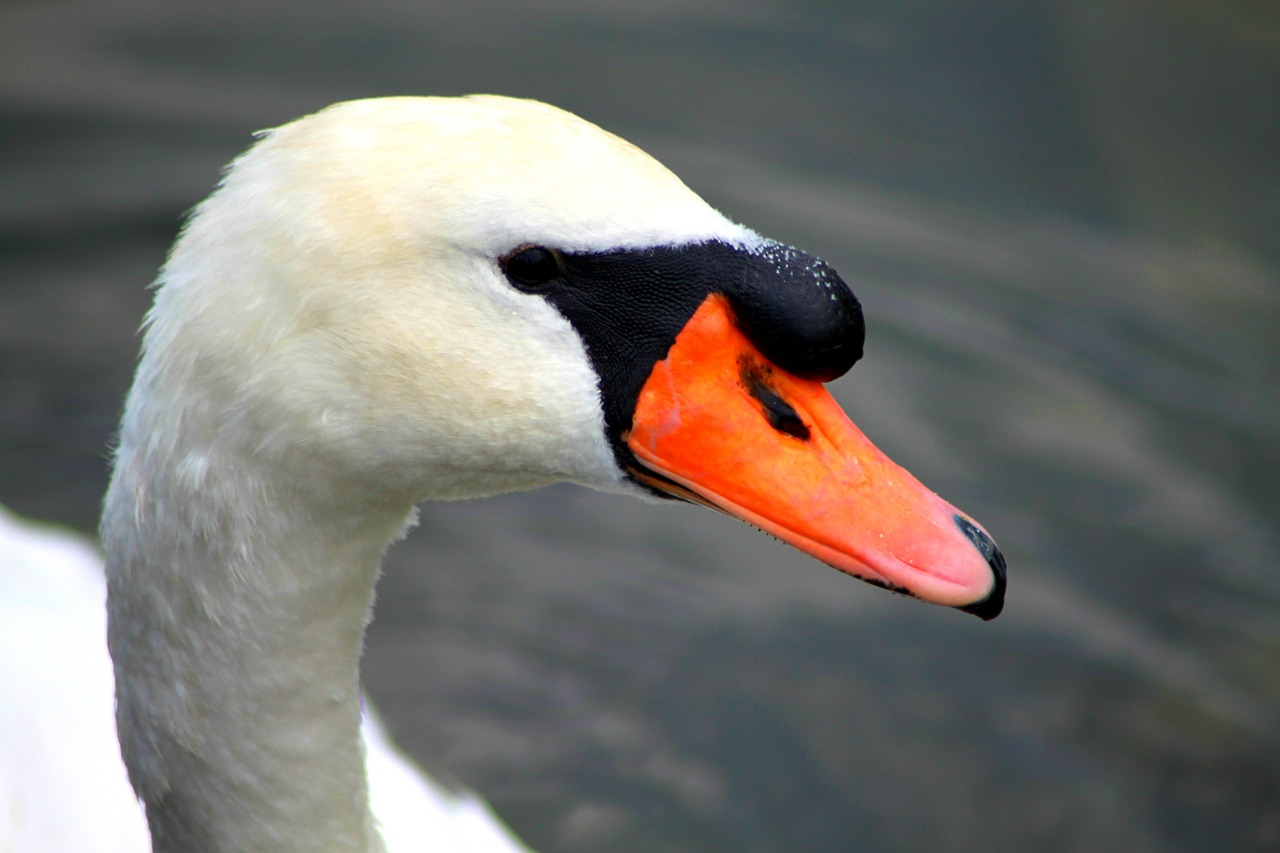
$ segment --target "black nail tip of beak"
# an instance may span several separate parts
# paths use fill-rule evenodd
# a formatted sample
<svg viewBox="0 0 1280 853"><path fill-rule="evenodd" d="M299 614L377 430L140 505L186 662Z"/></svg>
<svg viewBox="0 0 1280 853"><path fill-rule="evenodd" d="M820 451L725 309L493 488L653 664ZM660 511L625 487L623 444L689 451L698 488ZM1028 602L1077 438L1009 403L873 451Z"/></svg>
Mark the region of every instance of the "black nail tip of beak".
<svg viewBox="0 0 1280 853"><path fill-rule="evenodd" d="M985 621L989 621L999 616L1003 609L1006 586L1006 566L1005 559L993 540L988 535L969 520L957 515L954 520L958 528L980 552L987 561L992 571L994 580L991 590L987 596L981 600L959 608L961 611L975 615Z"/></svg>

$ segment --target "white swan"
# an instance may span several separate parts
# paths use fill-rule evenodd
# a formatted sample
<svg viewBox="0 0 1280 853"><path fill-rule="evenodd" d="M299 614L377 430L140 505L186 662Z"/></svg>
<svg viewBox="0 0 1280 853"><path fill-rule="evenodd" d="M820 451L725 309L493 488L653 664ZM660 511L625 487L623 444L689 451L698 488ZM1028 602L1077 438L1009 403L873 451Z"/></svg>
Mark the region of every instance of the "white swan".
<svg viewBox="0 0 1280 853"><path fill-rule="evenodd" d="M856 577L988 618L1000 612L1004 564L987 534L874 449L819 384L845 371L862 352L859 305L830 267L726 220L640 150L569 114L535 102L474 96L466 99L398 98L341 104L263 135L193 215L160 275L135 383L127 402L102 523L120 747L157 850L366 850L391 849L520 849L469 799L444 805L482 828L486 841L445 837L459 822L426 820L435 789L417 781L362 718L357 667L381 555L412 523L417 501L477 496L565 481L643 496L675 496L737 515ZM0 821L44 833L33 849L84 849L118 825L104 849L143 849L146 843L108 729L110 684L101 647L100 583L82 550L63 567L70 580L55 602L77 610L62 629L4 628L31 656L16 695L85 657L88 698L70 764L102 762L106 776L69 805L98 807L80 825L89 841L30 824L21 788L42 782L54 744L16 743L21 775L0 776ZM59 562L42 544L17 563ZM388 806L398 790L416 785L418 794Z"/></svg>

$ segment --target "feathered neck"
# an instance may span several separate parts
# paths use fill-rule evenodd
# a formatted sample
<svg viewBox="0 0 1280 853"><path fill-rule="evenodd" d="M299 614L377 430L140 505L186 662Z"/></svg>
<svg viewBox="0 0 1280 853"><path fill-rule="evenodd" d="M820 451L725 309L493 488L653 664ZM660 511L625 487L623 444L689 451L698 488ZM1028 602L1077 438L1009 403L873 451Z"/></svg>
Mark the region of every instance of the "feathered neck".
<svg viewBox="0 0 1280 853"><path fill-rule="evenodd" d="M128 404L113 481L106 499L102 531L107 560L109 639L117 681L117 713L122 751L135 787L145 804L156 850L379 850L381 846L370 815L360 725L358 666L381 554L407 526L410 505L363 497L360 490L327 492L272 477L271 462L183 429L184 406L140 380Z"/></svg>

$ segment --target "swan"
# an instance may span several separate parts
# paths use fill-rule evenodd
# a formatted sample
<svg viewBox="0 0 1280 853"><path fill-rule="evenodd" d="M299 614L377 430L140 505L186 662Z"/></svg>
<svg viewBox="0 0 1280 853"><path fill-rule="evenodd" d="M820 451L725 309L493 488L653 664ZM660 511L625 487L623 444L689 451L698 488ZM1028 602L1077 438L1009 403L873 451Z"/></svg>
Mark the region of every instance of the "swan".
<svg viewBox="0 0 1280 853"><path fill-rule="evenodd" d="M857 299L829 265L726 219L643 151L574 115L536 101L473 95L466 98L382 98L338 104L263 134L190 216L158 277L134 383L125 404L100 526L106 580L91 551L1 515L5 608L19 601L36 620L61 607L67 618L45 629L9 620L0 631L29 657L16 692L58 703L58 714L78 714L62 746L31 739L8 745L22 775L0 767L0 847L17 849L24 828L31 849L276 850L524 850L473 797L443 793L396 754L361 701L358 665L383 551L413 525L418 502L478 497L565 481L607 491L697 503L745 520L843 572L904 594L992 619L1004 603L1004 562L988 533L878 451L847 418L823 386L862 356L863 318ZM86 812L84 821L39 824L21 789L78 768L100 763L93 790L65 786L61 806ZM82 707L58 692L70 681L89 696ZM6 698L5 739L17 732Z"/></svg>

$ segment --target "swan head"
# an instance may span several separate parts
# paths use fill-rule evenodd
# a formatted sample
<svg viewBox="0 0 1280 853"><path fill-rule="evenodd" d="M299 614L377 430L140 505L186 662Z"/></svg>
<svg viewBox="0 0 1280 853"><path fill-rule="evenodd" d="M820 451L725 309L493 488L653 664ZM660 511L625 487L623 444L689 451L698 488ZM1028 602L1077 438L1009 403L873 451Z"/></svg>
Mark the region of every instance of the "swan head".
<svg viewBox="0 0 1280 853"><path fill-rule="evenodd" d="M880 454L844 416L821 384L847 370L861 354L863 329L859 303L833 270L815 258L763 238L716 212L664 167L634 146L566 112L533 101L481 96L465 98L392 98L341 104L269 132L231 166L218 190L195 211L162 272L122 436L120 468L134 452L162 456L190 491L217 490L214 473L231 465L257 471L261 484L289 501L400 502L468 497L568 481L600 489L691 500L737 516L864 580L991 618L1003 601L1003 562L987 534Z"/></svg>

